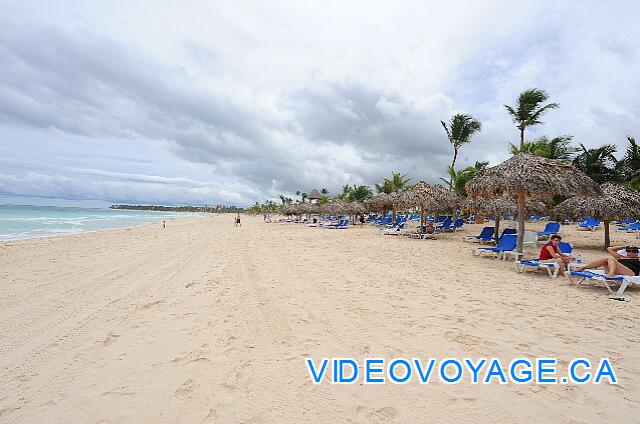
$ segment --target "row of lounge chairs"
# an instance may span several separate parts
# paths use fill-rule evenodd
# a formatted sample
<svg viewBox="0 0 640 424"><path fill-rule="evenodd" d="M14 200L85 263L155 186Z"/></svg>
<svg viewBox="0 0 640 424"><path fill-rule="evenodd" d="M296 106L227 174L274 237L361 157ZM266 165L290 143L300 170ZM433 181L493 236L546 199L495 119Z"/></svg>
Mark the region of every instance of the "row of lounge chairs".
<svg viewBox="0 0 640 424"><path fill-rule="evenodd" d="M603 283L610 294L610 299L623 300L625 290L630 286L640 286L640 276L631 276L619 275L609 278L604 276L604 271L599 270L591 271L579 271L571 270L564 275L573 284L580 285L588 281ZM509 256L517 257L515 251L517 243L517 234L510 232L516 230L504 229L510 233L504 233L499 237L496 247L477 247L473 250L474 255L491 257L504 260ZM521 273L529 270L543 270L552 278L557 278L560 267L556 262L544 262L537 259L529 259L527 260L515 260L514 265L517 272ZM494 227L484 227L478 236L465 236L463 240L481 243L494 241ZM567 255L573 255L573 245L562 241L558 246L561 252ZM546 235L553 232L555 225L537 234ZM620 286L614 291L615 285ZM558 223L548 223L547 227L552 224Z"/></svg>

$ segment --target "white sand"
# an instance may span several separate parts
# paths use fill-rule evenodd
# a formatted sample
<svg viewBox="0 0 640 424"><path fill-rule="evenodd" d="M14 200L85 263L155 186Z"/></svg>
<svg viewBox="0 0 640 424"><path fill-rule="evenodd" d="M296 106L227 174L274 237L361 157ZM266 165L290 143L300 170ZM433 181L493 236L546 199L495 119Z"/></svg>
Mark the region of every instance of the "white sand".
<svg viewBox="0 0 640 424"><path fill-rule="evenodd" d="M569 286L566 281L533 274L516 275L511 264L473 257L458 234L426 241L379 235L372 227L335 231L291 225L264 224L261 218L244 218L243 228L233 228L231 215L170 222L166 231L158 226L0 244L0 421L10 423L296 423L308 422L497 423L640 423L640 290L629 291L626 302L609 301L605 288ZM611 357L621 384L575 386L437 384L423 385L312 385L303 360L307 357L474 357L558 357L564 365L572 357ZM603 232L575 234L573 228L562 227L567 239L580 247L601 245ZM613 234L614 241L627 244L633 237ZM603 256L602 252L590 250L583 257Z"/></svg>

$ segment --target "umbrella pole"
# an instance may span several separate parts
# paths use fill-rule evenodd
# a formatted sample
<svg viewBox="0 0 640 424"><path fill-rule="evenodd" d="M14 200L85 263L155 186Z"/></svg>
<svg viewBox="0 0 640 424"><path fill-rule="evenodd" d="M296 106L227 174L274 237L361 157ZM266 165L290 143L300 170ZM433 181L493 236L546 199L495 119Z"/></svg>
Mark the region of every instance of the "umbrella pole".
<svg viewBox="0 0 640 424"><path fill-rule="evenodd" d="M518 220L517 246L517 253L523 253L523 243L525 220L525 211L524 213L525 205L525 193L519 193L517 198Z"/></svg>
<svg viewBox="0 0 640 424"><path fill-rule="evenodd" d="M424 229L425 222L424 211L424 207L421 206L421 220L420 218L421 227L420 231L423 231Z"/></svg>
<svg viewBox="0 0 640 424"><path fill-rule="evenodd" d="M604 223L605 241L605 249L609 247L610 247L610 238L609 225L609 221L605 220L604 219Z"/></svg>
<svg viewBox="0 0 640 424"><path fill-rule="evenodd" d="M499 235L500 219L501 219L500 215L502 214L498 213L495 218L495 224L494 235L496 243L497 244L498 243Z"/></svg>

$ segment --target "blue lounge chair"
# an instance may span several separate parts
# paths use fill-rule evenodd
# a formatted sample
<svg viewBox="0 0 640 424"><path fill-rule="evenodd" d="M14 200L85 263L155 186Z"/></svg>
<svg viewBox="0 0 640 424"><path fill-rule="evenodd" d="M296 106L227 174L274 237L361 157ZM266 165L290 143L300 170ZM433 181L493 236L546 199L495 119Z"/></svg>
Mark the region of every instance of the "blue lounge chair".
<svg viewBox="0 0 640 424"><path fill-rule="evenodd" d="M381 229L382 233L385 235L401 235L400 231L404 228L405 224L406 223L402 222L400 224L394 227L385 229Z"/></svg>
<svg viewBox="0 0 640 424"><path fill-rule="evenodd" d="M323 226L323 228L336 229L344 229L348 228L348 220L344 219L340 219L338 223L334 224L328 224Z"/></svg>
<svg viewBox="0 0 640 424"><path fill-rule="evenodd" d="M570 243L564 242L560 242L558 245L558 247L561 253L568 255L572 255L573 247L574 246Z"/></svg>
<svg viewBox="0 0 640 424"><path fill-rule="evenodd" d="M545 227L543 231L537 233L538 238L541 239L545 238L550 239L551 236L556 234L559 232L560 228L560 224L556 222L548 222Z"/></svg>
<svg viewBox="0 0 640 424"><path fill-rule="evenodd" d="M590 230L593 231L600 226L600 220L599 220L589 217L583 222L578 225L578 229L586 230Z"/></svg>
<svg viewBox="0 0 640 424"><path fill-rule="evenodd" d="M640 231L640 222L635 222L629 224L625 226L616 228L617 231L633 232L635 231L636 232Z"/></svg>
<svg viewBox="0 0 640 424"><path fill-rule="evenodd" d="M538 270L543 269L547 271L550 277L556 278L560 269L558 264L553 262L542 262L537 259L532 259L524 261L516 261L514 262L517 273L521 273L528 269Z"/></svg>
<svg viewBox="0 0 640 424"><path fill-rule="evenodd" d="M600 282L604 284L611 295L609 299L620 300L624 300L624 292L628 286L640 286L640 277L636 276L629 276L617 275L613 277L605 277L602 271L596 271L594 272L586 270L584 271L573 271L566 273L567 277L570 282L579 285L586 280L591 280ZM614 292L611 287L610 284L621 284L618 290ZM578 281L576 282L573 277L579 277Z"/></svg>
<svg viewBox="0 0 640 424"><path fill-rule="evenodd" d="M504 228L502 231L501 235L498 237L497 242L498 242L506 235L512 234L516 234L517 232L518 231L514 228Z"/></svg>
<svg viewBox="0 0 640 424"><path fill-rule="evenodd" d="M452 228L453 231L455 232L463 227L464 223L464 219L461 218L457 218Z"/></svg>
<svg viewBox="0 0 640 424"><path fill-rule="evenodd" d="M482 242L487 242L492 241L493 237L494 229L494 227L484 227L479 235L475 236L463 236L463 241L468 241L481 243Z"/></svg>
<svg viewBox="0 0 640 424"><path fill-rule="evenodd" d="M497 260L503 257L505 252L513 251L516 247L517 241L517 236L514 234L506 234L501 237L500 241L496 247L479 247L474 250L474 255L488 255L496 257Z"/></svg>
<svg viewBox="0 0 640 424"><path fill-rule="evenodd" d="M436 229L441 231L446 230L448 230L452 228L452 221L450 217L446 217L442 223L442 224L436 226Z"/></svg>

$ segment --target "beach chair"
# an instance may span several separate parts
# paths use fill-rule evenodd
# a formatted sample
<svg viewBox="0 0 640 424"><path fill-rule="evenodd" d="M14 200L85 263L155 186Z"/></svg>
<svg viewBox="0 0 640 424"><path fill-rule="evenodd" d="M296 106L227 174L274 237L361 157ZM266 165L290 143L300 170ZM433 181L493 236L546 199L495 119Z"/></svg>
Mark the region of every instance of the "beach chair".
<svg viewBox="0 0 640 424"><path fill-rule="evenodd" d="M436 226L436 230L443 231L448 230L452 228L452 221L450 217L446 217L442 223Z"/></svg>
<svg viewBox="0 0 640 424"><path fill-rule="evenodd" d="M464 219L460 218L457 218L453 226L453 231L455 232L459 230L463 227L465 222Z"/></svg>
<svg viewBox="0 0 640 424"><path fill-rule="evenodd" d="M560 224L556 222L548 222L545 226L544 230L540 232L537 233L538 239L542 240L546 238L548 240L554 235L560 232Z"/></svg>
<svg viewBox="0 0 640 424"><path fill-rule="evenodd" d="M340 219L337 224L327 224L323 226L323 228L334 229L346 229L348 226L348 220L344 219Z"/></svg>
<svg viewBox="0 0 640 424"><path fill-rule="evenodd" d="M462 237L463 241L482 243L483 242L489 242L493 240L494 227L484 227L479 235L475 236L464 236Z"/></svg>
<svg viewBox="0 0 640 424"><path fill-rule="evenodd" d="M598 270L586 271L571 271L566 274L569 281L573 284L580 285L587 280L595 281L603 283L611 295L609 299L620 300L624 300L624 293L628 286L640 286L640 276L635 276L617 275L611 278L605 277L603 270ZM611 287L613 285L620 285L618 290L614 291Z"/></svg>
<svg viewBox="0 0 640 424"><path fill-rule="evenodd" d="M502 236L497 246L495 247L478 247L473 251L474 255L485 256L492 256L498 259L503 258L505 252L509 252L513 251L516 247L517 242L517 238L515 234L507 234Z"/></svg>
<svg viewBox="0 0 640 424"><path fill-rule="evenodd" d="M381 230L383 235L400 235L402 230L406 224L403 222L398 225L392 228L383 229Z"/></svg>
<svg viewBox="0 0 640 424"><path fill-rule="evenodd" d="M629 224L622 227L617 227L616 229L617 231L632 232L636 232L640 231L640 222L632 222L634 223L629 223Z"/></svg>
<svg viewBox="0 0 640 424"><path fill-rule="evenodd" d="M411 233L410 236L411 238L420 239L428 239L435 238L437 234L435 232L430 234L418 231L417 232Z"/></svg>
<svg viewBox="0 0 640 424"><path fill-rule="evenodd" d="M499 238L498 239L498 243L505 235L516 234L517 232L518 231L514 228L504 228Z"/></svg>
<svg viewBox="0 0 640 424"><path fill-rule="evenodd" d="M595 231L600 225L600 220L598 220L590 217L585 220L582 223L578 224L578 230L586 230Z"/></svg>
<svg viewBox="0 0 640 424"><path fill-rule="evenodd" d="M626 218L624 219L625 220L612 222L614 225L621 226L626 226L633 223L637 222L635 219L631 218Z"/></svg>
<svg viewBox="0 0 640 424"><path fill-rule="evenodd" d="M521 273L528 269L533 270L546 270L551 278L556 278L558 274L560 268L558 263L552 262L543 262L537 259L532 259L528 260L515 261L514 265L518 273Z"/></svg>

